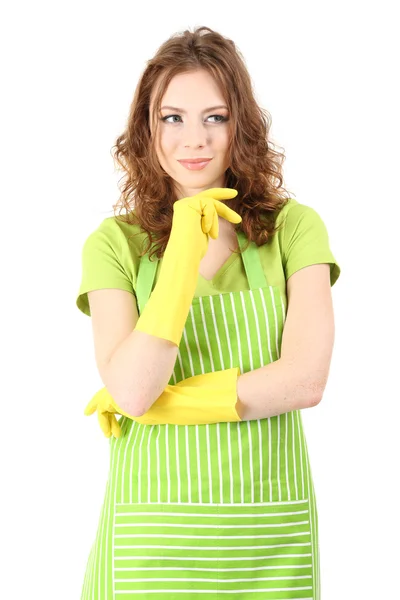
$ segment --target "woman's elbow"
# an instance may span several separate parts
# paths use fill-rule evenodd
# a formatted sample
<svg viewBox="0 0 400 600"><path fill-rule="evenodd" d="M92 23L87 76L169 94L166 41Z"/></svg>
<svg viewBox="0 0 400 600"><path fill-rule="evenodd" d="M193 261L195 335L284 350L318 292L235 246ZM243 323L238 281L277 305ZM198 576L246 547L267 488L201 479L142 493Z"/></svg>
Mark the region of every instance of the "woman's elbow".
<svg viewBox="0 0 400 600"><path fill-rule="evenodd" d="M321 401L323 397L327 381L328 375L327 373L322 379L320 378L316 379L312 377L312 382L309 388L309 392L307 400L307 404L306 408L311 408L317 406Z"/></svg>
<svg viewBox="0 0 400 600"><path fill-rule="evenodd" d="M124 412L132 417L140 417L144 415L146 411L145 402L139 398L130 394L125 394L116 401L118 405Z"/></svg>
<svg viewBox="0 0 400 600"><path fill-rule="evenodd" d="M322 400L328 378L328 374L329 368L318 369L312 368L310 370L310 365L303 365L298 369L298 392L301 399L301 408L309 408L317 406Z"/></svg>

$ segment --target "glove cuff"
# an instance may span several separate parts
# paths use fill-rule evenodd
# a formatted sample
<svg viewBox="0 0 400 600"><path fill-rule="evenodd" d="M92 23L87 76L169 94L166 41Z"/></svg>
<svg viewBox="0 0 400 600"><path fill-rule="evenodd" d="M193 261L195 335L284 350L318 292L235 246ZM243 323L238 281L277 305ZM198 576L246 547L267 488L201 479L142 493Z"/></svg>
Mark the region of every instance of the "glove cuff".
<svg viewBox="0 0 400 600"><path fill-rule="evenodd" d="M159 398L144 415L135 419L139 422L146 424L176 424L180 425L207 424L222 422L238 422L242 420L239 416L236 407L238 401L237 392L237 379L241 370L237 367L221 371L196 376L183 380L174 386L168 385Z"/></svg>

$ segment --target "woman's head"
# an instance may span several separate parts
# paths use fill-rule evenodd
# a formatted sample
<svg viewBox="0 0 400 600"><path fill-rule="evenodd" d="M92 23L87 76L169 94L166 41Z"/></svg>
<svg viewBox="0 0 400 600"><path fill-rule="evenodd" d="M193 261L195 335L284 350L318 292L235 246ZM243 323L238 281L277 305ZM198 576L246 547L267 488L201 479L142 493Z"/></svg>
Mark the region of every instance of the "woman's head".
<svg viewBox="0 0 400 600"><path fill-rule="evenodd" d="M115 159L126 173L119 204L127 210L128 218L139 223L148 234L150 243L154 234L158 239L157 255L161 256L165 250L171 226L174 200L213 187L230 187L238 190L238 197L226 202L242 216L242 223L237 227L244 230L248 237L260 244L265 243L273 231L274 218L287 199L279 190L282 186L281 163L284 157L272 149L268 136L270 126L267 112L259 107L254 97L250 76L240 53L233 41L206 27L201 27L192 32L188 30L173 36L161 45L153 58L149 60L137 86L131 108L126 129L116 142ZM197 157L213 158L204 169L197 171L186 170L177 160ZM225 106L211 111L205 109L215 106ZM164 109L166 105L175 109Z"/></svg>
<svg viewBox="0 0 400 600"><path fill-rule="evenodd" d="M173 183L178 198L189 197L205 189L225 186L225 173L230 163L229 151L230 131L229 110L223 93L208 70L201 68L174 75L162 97L157 92L158 85L153 88L153 96L150 102L150 130L159 162ZM211 159L202 170L191 169L178 161L190 158L200 158ZM158 110L154 100L158 96L161 105Z"/></svg>

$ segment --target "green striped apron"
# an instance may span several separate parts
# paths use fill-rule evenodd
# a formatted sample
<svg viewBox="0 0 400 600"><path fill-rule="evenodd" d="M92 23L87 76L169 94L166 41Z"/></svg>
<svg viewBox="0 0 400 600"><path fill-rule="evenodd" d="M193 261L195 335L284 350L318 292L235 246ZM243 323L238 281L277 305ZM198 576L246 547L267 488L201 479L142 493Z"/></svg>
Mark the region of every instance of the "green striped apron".
<svg viewBox="0 0 400 600"><path fill-rule="evenodd" d="M110 462L108 479L96 537L91 549L85 573L81 600L173 599L230 598L251 600L320 600L320 590L317 512L307 447L300 410L268 418L249 421L200 425L144 425L125 417L120 418L121 437L110 437ZM242 255L250 289L194 298L187 318L170 384L195 375L239 366L242 374L279 359L285 310L278 286L269 285L262 267L257 246L252 241ZM137 284L138 308L142 311L153 288L157 263L149 261L147 255L141 260ZM238 241L242 250L247 238L238 231Z"/></svg>

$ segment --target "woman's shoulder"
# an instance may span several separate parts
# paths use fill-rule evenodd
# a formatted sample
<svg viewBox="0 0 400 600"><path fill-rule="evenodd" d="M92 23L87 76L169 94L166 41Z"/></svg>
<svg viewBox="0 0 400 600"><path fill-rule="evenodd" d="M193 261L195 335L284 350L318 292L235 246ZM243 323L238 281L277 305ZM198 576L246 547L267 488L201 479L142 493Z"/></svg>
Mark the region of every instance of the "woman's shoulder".
<svg viewBox="0 0 400 600"><path fill-rule="evenodd" d="M287 241L295 234L303 230L307 230L311 228L317 229L324 228L325 224L319 213L311 206L300 202L293 198L289 198L278 214L276 221L276 225L278 228L277 236L282 243L286 240Z"/></svg>
<svg viewBox="0 0 400 600"><path fill-rule="evenodd" d="M281 252L282 262L287 278L297 270L312 264L326 262L331 264L331 285L336 281L340 273L340 268L335 259L330 248L329 234L325 223L319 212L309 205L303 204L291 198L281 211L279 222L283 225L278 232L279 247Z"/></svg>
<svg viewBox="0 0 400 600"><path fill-rule="evenodd" d="M311 206L301 203L293 198L288 198L285 203L283 207L279 212L277 218L277 222L284 224L284 225L288 222L292 222L299 219L304 215L315 211Z"/></svg>

